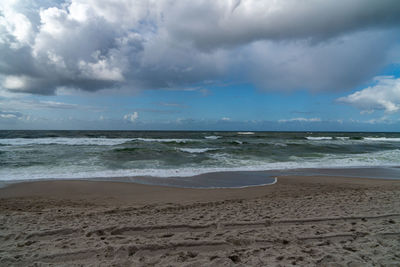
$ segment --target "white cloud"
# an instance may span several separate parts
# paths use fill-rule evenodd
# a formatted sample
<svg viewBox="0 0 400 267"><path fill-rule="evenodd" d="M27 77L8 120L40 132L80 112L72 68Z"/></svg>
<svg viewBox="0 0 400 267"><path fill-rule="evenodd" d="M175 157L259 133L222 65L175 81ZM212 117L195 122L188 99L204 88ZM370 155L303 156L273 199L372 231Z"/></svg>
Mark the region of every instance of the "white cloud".
<svg viewBox="0 0 400 267"><path fill-rule="evenodd" d="M393 120L387 117L387 116L383 116L379 118L372 119L365 121L365 123L372 124L384 124L382 123L388 124L393 123Z"/></svg>
<svg viewBox="0 0 400 267"><path fill-rule="evenodd" d="M29 19L23 14L18 11L16 5L17 1L3 1L0 4L0 12L3 16L0 15L0 42L9 42L11 48L16 50L24 46L31 44L33 37L33 30L32 25Z"/></svg>
<svg viewBox="0 0 400 267"><path fill-rule="evenodd" d="M9 110L21 110L44 109L79 109L77 108L83 109L87 108L86 109L90 108L90 107L67 103L54 101L40 101L36 100L18 99L9 98L7 99L3 99L5 100L0 99L0 104L2 108L5 108Z"/></svg>
<svg viewBox="0 0 400 267"><path fill-rule="evenodd" d="M9 75L11 76L6 76L3 82L3 87L7 89L23 89L26 85L27 82L25 77L21 76L17 76Z"/></svg>
<svg viewBox="0 0 400 267"><path fill-rule="evenodd" d="M319 122L322 120L319 118L304 118L300 117L298 118L284 119L278 120L279 123L294 122Z"/></svg>
<svg viewBox="0 0 400 267"><path fill-rule="evenodd" d="M19 112L15 112L8 110L9 111L0 110L0 121L10 122L11 121L17 121L15 120L20 119L24 116Z"/></svg>
<svg viewBox="0 0 400 267"><path fill-rule="evenodd" d="M231 118L227 117L222 117L221 120L224 121L231 121Z"/></svg>
<svg viewBox="0 0 400 267"><path fill-rule="evenodd" d="M13 119L18 117L14 114L0 114L0 118L7 119Z"/></svg>
<svg viewBox="0 0 400 267"><path fill-rule="evenodd" d="M396 78L392 76L381 76L375 78L376 84L372 86L366 88L344 97L339 98L338 101L344 103L349 104L358 108L362 110L361 113L371 113L376 110L383 110L387 113L394 113L400 110L400 78Z"/></svg>
<svg viewBox="0 0 400 267"><path fill-rule="evenodd" d="M138 112L133 112L132 114L128 114L124 115L123 119L131 122L135 122L138 118L139 116Z"/></svg>
<svg viewBox="0 0 400 267"><path fill-rule="evenodd" d="M120 69L116 67L112 67L108 60L109 59L102 59L93 63L82 61L79 62L79 68L82 72L83 77L91 79L103 80L118 81L123 81L124 79Z"/></svg>

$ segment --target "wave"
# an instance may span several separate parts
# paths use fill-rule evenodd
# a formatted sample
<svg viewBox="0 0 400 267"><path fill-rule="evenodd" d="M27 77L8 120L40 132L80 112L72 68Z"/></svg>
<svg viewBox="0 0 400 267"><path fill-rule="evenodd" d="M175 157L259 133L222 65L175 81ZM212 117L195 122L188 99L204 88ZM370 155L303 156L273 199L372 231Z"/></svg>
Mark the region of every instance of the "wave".
<svg viewBox="0 0 400 267"><path fill-rule="evenodd" d="M323 140L343 140L341 141L350 140L362 140L367 141L386 142L400 142L400 138L392 137L371 137L351 136L339 136L335 137L325 136L318 137L306 136L308 137L304 137L308 140L316 141Z"/></svg>
<svg viewBox="0 0 400 267"><path fill-rule="evenodd" d="M242 135L253 135L256 133L252 132L237 132L237 134Z"/></svg>
<svg viewBox="0 0 400 267"><path fill-rule="evenodd" d="M333 139L338 140L344 140L342 141L347 140L364 140L364 137L358 136L340 136L336 137L333 137Z"/></svg>
<svg viewBox="0 0 400 267"><path fill-rule="evenodd" d="M205 136L205 139L208 139L215 140L223 137L221 136Z"/></svg>
<svg viewBox="0 0 400 267"><path fill-rule="evenodd" d="M308 140L331 140L334 138L332 137L311 137L309 136L305 138Z"/></svg>
<svg viewBox="0 0 400 267"><path fill-rule="evenodd" d="M274 143L274 146L281 147L287 147L288 145L284 143Z"/></svg>
<svg viewBox="0 0 400 267"><path fill-rule="evenodd" d="M387 142L400 142L400 138L396 138L382 137L364 137L364 140L372 141Z"/></svg>
<svg viewBox="0 0 400 267"><path fill-rule="evenodd" d="M179 148L180 151L190 153L203 153L209 151L214 151L218 149L214 148Z"/></svg>
<svg viewBox="0 0 400 267"><path fill-rule="evenodd" d="M176 143L184 143L196 141L195 139L167 139L159 138L161 139L153 138L82 138L52 137L48 138L20 138L0 139L0 145L7 146L39 145L90 145L111 146L118 145L137 140L137 141L150 142Z"/></svg>
<svg viewBox="0 0 400 267"><path fill-rule="evenodd" d="M132 140L136 140L146 142L156 142L173 143L184 143L197 141L194 139L175 139L157 138L135 138Z"/></svg>
<svg viewBox="0 0 400 267"><path fill-rule="evenodd" d="M222 143L225 145L232 145L236 146L238 145L247 144L247 142L245 142L237 140L233 140L231 141L226 141Z"/></svg>
<svg viewBox="0 0 400 267"><path fill-rule="evenodd" d="M13 146L36 145L56 145L54 144L61 145L93 145L110 146L122 144L130 141L133 139L121 138L73 138L55 137L50 138L34 138L36 139L22 138L0 139L0 145Z"/></svg>
<svg viewBox="0 0 400 267"><path fill-rule="evenodd" d="M232 158L230 154L222 153L212 154L212 157L218 161L218 167L199 165L194 165L190 167L167 167L136 169L135 168L110 170L102 166L88 166L84 167L80 165L38 166L34 166L15 168L0 168L0 180L5 181L39 179L65 179L72 178L76 179L89 178L124 177L150 176L159 177L186 177L213 172L236 171L255 171L278 170L286 170L304 168L337 168L360 167L373 167L396 166L400 166L400 149L394 150L382 151L378 152L343 155L329 154L325 154L321 157L313 159L293 156L290 161L270 162L260 159L246 159ZM158 165L155 161L154 166Z"/></svg>

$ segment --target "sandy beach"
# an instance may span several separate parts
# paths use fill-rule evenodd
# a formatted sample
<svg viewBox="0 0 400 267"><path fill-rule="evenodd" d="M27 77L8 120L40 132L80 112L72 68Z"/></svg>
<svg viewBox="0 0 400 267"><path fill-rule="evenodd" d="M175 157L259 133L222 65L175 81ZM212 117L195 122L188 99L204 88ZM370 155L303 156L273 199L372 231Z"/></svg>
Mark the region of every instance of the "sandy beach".
<svg viewBox="0 0 400 267"><path fill-rule="evenodd" d="M76 265L93 266L293 266L398 266L400 259L400 181L392 180L313 176L286 176L280 177L274 185L252 187L237 189L187 189L118 182L80 181L52 181L19 183L0 189L0 266L72 266Z"/></svg>

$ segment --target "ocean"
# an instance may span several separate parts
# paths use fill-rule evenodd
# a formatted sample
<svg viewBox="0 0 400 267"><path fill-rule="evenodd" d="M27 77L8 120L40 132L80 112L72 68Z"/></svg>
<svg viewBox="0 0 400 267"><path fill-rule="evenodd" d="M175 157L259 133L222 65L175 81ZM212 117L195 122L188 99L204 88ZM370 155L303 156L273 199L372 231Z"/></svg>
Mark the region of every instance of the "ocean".
<svg viewBox="0 0 400 267"><path fill-rule="evenodd" d="M247 171L292 170L303 168L345 168L396 167L400 166L400 133L358 133L336 132L205 132L201 131L185 132L159 131L0 131L0 181L11 181L45 179L136 177L150 176L158 178L177 177L190 177L196 175L218 172Z"/></svg>

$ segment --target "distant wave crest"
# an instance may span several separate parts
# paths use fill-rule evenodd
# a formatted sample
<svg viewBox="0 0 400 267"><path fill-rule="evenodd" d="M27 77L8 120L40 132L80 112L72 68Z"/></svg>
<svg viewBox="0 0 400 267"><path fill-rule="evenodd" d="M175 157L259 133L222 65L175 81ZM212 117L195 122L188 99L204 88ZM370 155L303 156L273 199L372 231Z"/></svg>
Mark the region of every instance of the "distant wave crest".
<svg viewBox="0 0 400 267"><path fill-rule="evenodd" d="M205 139L215 140L223 137L219 136L205 136Z"/></svg>
<svg viewBox="0 0 400 267"><path fill-rule="evenodd" d="M209 151L218 150L214 148L179 148L179 150L184 152L191 153L203 153Z"/></svg>
<svg viewBox="0 0 400 267"><path fill-rule="evenodd" d="M23 138L0 139L0 144L5 145L13 146L36 145L51 145L55 144L64 145L98 145L111 146L125 143L130 141L133 139L121 138L75 138L53 137L51 138L33 138L35 139Z"/></svg>

